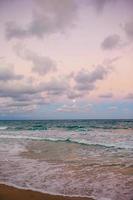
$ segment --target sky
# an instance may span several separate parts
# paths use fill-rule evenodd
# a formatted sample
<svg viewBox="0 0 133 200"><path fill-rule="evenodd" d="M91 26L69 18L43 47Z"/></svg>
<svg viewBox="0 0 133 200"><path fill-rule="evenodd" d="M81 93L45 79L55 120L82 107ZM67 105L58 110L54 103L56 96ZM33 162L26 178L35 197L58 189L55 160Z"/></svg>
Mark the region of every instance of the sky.
<svg viewBox="0 0 133 200"><path fill-rule="evenodd" d="M0 119L110 119L133 118L133 11L133 0L22 0L0 0L0 95Z"/></svg>

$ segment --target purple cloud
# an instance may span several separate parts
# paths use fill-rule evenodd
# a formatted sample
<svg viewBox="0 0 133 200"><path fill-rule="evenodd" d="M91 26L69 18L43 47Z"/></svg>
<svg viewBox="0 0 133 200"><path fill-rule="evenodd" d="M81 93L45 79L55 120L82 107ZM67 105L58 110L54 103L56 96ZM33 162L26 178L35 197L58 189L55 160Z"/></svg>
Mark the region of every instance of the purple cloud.
<svg viewBox="0 0 133 200"><path fill-rule="evenodd" d="M73 0L46 0L45 1L39 0L34 0L34 8L33 17L30 23L24 27L21 27L21 25L18 25L14 22L8 22L6 26L6 35L7 39L17 38L19 39L26 38L31 36L35 36L36 37L41 38L45 35L54 34L60 32L64 32L65 29L72 26L74 23L75 18L77 10L77 5L75 1Z"/></svg>
<svg viewBox="0 0 133 200"><path fill-rule="evenodd" d="M116 34L112 35L111 35L105 38L102 43L101 45L102 49L107 50L111 50L116 48L120 46L120 36Z"/></svg>

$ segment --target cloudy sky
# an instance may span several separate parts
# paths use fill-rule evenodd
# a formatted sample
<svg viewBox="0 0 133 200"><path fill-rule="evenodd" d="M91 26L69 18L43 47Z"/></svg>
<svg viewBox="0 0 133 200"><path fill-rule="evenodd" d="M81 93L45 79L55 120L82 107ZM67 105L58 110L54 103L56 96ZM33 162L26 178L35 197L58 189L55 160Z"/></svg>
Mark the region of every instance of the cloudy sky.
<svg viewBox="0 0 133 200"><path fill-rule="evenodd" d="M133 0L22 0L0 0L0 95L0 119L65 119L78 118L82 119L87 118L133 118L133 11Z"/></svg>

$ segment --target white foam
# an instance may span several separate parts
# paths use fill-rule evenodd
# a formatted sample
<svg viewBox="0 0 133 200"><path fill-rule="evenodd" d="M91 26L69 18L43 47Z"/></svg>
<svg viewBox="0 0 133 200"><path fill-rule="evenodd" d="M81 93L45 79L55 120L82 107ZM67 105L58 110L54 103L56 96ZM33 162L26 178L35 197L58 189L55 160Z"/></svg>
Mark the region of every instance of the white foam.
<svg viewBox="0 0 133 200"><path fill-rule="evenodd" d="M25 135L8 135L6 134L2 135L1 133L0 138L7 139L21 139L32 140L43 141L60 142L67 142L81 144L86 145L99 146L107 148L114 148L129 149L133 149L133 144L132 146L133 142L129 140L127 144L123 142L112 143L110 142L111 143L105 142L107 143L100 141L91 141L87 139L77 139L69 137L70 138L64 137L66 138L56 137L58 136L53 137L43 136L44 137L37 135L39 136Z"/></svg>
<svg viewBox="0 0 133 200"><path fill-rule="evenodd" d="M0 126L0 130L5 130L9 127L6 126Z"/></svg>

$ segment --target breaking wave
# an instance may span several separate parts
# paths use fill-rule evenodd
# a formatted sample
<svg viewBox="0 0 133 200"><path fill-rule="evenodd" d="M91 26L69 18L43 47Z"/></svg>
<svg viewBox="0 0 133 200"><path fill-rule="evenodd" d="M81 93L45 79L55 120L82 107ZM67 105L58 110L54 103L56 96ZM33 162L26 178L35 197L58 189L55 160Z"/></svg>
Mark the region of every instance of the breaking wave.
<svg viewBox="0 0 133 200"><path fill-rule="evenodd" d="M87 140L83 139L73 139L69 137L67 138L62 138L46 137L34 137L22 136L6 135L0 135L0 138L5 139L21 139L28 140L43 141L58 142L73 143L79 144L81 145L85 145L98 147L107 148L125 149L133 149L133 147L131 146L126 145L122 144L111 144L99 143L101 142L97 143L93 143Z"/></svg>
<svg viewBox="0 0 133 200"><path fill-rule="evenodd" d="M0 130L5 130L9 128L6 126L0 126Z"/></svg>

